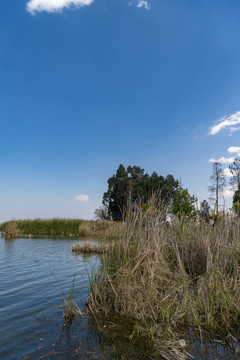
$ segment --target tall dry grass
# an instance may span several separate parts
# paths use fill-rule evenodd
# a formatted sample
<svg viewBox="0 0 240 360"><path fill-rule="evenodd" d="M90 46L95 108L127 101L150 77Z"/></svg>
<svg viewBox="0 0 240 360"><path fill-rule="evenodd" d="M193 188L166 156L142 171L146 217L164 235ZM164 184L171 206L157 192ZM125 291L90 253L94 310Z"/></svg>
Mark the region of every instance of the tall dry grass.
<svg viewBox="0 0 240 360"><path fill-rule="evenodd" d="M239 321L240 317L240 222L236 218L224 216L215 227L203 222L181 220L176 220L167 228L164 221L165 215L161 205L153 198L149 207L144 213L140 206L136 207L132 206L126 215L122 236L103 258L102 273L93 278L89 300L89 311L93 312L96 317L100 314L106 316L112 313L135 319L135 325L132 335L141 334L151 337L165 358L180 358L184 356L177 346L171 352L167 345L163 343L161 339L176 339L177 335L182 334L186 329L191 328L199 331L201 336L203 330L226 333L232 331Z"/></svg>
<svg viewBox="0 0 240 360"><path fill-rule="evenodd" d="M10 238L15 238L19 237L20 233L17 223L14 219L13 221L9 222L6 227L5 230L5 237L9 239Z"/></svg>
<svg viewBox="0 0 240 360"><path fill-rule="evenodd" d="M122 224L117 222L109 221L97 221L91 220L89 221L83 220L81 224L80 223L78 232L79 236L97 236L103 238L107 240L112 240L121 237L122 231Z"/></svg>

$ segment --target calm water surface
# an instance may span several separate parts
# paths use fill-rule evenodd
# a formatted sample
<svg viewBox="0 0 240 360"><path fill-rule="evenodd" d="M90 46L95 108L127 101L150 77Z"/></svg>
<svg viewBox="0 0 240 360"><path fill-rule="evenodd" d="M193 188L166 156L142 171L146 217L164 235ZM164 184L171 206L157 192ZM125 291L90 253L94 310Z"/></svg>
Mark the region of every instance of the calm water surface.
<svg viewBox="0 0 240 360"><path fill-rule="evenodd" d="M73 325L79 328L71 338L72 329L66 329L62 317L62 301L63 293L69 294L75 274L75 298L82 309L89 291L89 275L94 267L98 265L100 261L97 256L85 257L72 253L71 246L76 240L63 238L21 239L5 240L3 237L0 241L0 359L20 359L30 354L32 358L39 358L44 352L57 350L62 352L69 353L75 348L74 337L84 332L84 336L88 337L88 330L87 320L82 321L81 326Z"/></svg>
<svg viewBox="0 0 240 360"><path fill-rule="evenodd" d="M98 331L96 323L87 318L74 321L70 327L65 325L62 316L62 303L63 293L69 294L75 274L75 289L74 298L80 307L84 310L84 305L89 292L89 275L100 265L100 259L97 255L85 256L71 252L71 247L77 239L53 238L21 239L5 240L3 237L0 241L0 360L8 359L12 360L23 359L50 359L54 360L69 359L141 359L150 358L142 355L141 343L129 348L129 342L123 337L109 337ZM189 337L190 349L195 359L239 359L234 351L229 350L214 342L202 352L200 342L194 338ZM114 324L110 322L107 326L113 335L114 329ZM101 324L103 329L107 325Z"/></svg>

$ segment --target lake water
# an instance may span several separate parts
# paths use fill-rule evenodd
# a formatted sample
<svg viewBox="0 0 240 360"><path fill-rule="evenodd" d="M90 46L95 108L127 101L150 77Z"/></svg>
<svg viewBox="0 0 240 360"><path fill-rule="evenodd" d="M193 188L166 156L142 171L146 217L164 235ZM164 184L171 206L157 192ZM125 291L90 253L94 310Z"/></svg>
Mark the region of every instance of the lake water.
<svg viewBox="0 0 240 360"><path fill-rule="evenodd" d="M72 323L70 327L65 324L62 317L63 313L62 304L63 294L69 294L75 276L75 287L74 299L82 310L89 292L89 276L100 263L100 259L97 255L85 256L73 253L71 247L77 239L55 238L20 239L6 240L3 237L0 241L0 360L8 359L12 360L23 359L113 359L142 359L149 358L142 355L141 343L130 347L128 341L122 336L114 338L98 331L97 324L88 318L80 318ZM200 344L194 339L189 339L193 345L191 353L198 359L236 359L234 352L228 350L217 343L203 354L200 350ZM114 334L114 323L107 324L110 329L109 333ZM103 329L106 325L101 324Z"/></svg>
<svg viewBox="0 0 240 360"><path fill-rule="evenodd" d="M65 346L64 342L72 340L66 337L62 315L62 303L63 293L69 294L75 274L75 298L80 305L84 303L89 291L89 281L88 276L91 272L93 267L98 265L100 260L97 256L86 257L72 253L71 247L76 241L72 239L55 238L31 239L20 239L6 240L2 238L0 242L0 359L20 359L30 354L32 358L39 358L44 352L57 350L67 351L67 345L71 353L71 347L69 343Z"/></svg>
<svg viewBox="0 0 240 360"><path fill-rule="evenodd" d="M74 299L82 311L89 292L89 277L100 264L100 258L96 255L87 256L71 252L71 247L77 239L47 238L17 239L10 240L0 239L0 359L7 359L11 360L24 359L119 359L123 356L127 359L139 359L141 352L141 347L135 345L129 348L128 340L109 337L99 331L96 322L87 318L75 320L70 327L64 323L62 305L63 294L69 295L75 275L75 287ZM106 328L105 324L101 324L102 328ZM108 325L112 329L113 324Z"/></svg>

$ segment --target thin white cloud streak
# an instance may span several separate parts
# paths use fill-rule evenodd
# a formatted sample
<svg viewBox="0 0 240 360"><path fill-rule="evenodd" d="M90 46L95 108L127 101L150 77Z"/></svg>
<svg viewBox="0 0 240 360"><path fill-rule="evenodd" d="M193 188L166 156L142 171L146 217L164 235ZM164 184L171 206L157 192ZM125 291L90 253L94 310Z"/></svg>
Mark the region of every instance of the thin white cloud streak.
<svg viewBox="0 0 240 360"><path fill-rule="evenodd" d="M240 156L240 147L236 146L232 146L228 148L228 152L231 153L237 153L237 156Z"/></svg>
<svg viewBox="0 0 240 360"><path fill-rule="evenodd" d="M213 158L209 159L210 164L211 163L217 162L222 163L231 163L233 162L235 158L234 157L224 158L226 157L222 157L218 159L211 159Z"/></svg>
<svg viewBox="0 0 240 360"><path fill-rule="evenodd" d="M94 1L95 0L29 0L26 6L27 11L28 11L33 15L37 12L45 11L50 13L62 11L64 8L68 8L73 6L78 7L87 6L91 5Z"/></svg>
<svg viewBox="0 0 240 360"><path fill-rule="evenodd" d="M240 130L240 127L230 127L229 129L231 133L235 132Z"/></svg>
<svg viewBox="0 0 240 360"><path fill-rule="evenodd" d="M75 195L73 199L74 199L74 201L84 202L85 203L89 202L90 199L88 195L82 194L78 194L80 195Z"/></svg>
<svg viewBox="0 0 240 360"><path fill-rule="evenodd" d="M149 2L146 0L139 0L138 3L137 7L139 8L144 7L144 8L149 10L151 8Z"/></svg>
<svg viewBox="0 0 240 360"><path fill-rule="evenodd" d="M217 124L211 127L210 126L209 135L214 135L220 132L220 130L221 130L227 127L231 127L231 132L236 131L234 126L240 124L240 111L236 112L227 116L222 117Z"/></svg>

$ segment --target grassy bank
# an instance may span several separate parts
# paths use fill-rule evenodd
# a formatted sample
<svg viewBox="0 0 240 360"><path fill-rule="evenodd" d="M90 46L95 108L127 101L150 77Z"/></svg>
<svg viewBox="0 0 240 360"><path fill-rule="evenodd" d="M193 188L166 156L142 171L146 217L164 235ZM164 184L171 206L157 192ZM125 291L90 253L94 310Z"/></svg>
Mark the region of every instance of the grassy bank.
<svg viewBox="0 0 240 360"><path fill-rule="evenodd" d="M152 339L161 354L167 359L175 358L180 359L185 357L184 352L176 341L190 328L198 331L201 336L204 331L218 333L229 333L239 325L240 315L240 221L232 217L223 217L215 227L203 222L177 220L167 229L164 223L164 216L160 205L154 199L146 212L142 212L141 206L128 211L122 237L103 257L102 273L95 276L92 283L88 309L96 318L100 315L108 316L113 313L128 318L134 319L134 325L132 329L132 336L145 335ZM171 349L165 346L172 343L177 345Z"/></svg>
<svg viewBox="0 0 240 360"><path fill-rule="evenodd" d="M78 219L49 219L45 220L41 219L37 219L33 220L14 220L3 223L0 228L0 231L6 232L9 237L15 236L20 234L29 235L29 234L36 235L63 235L67 236L71 235L80 236L96 236L105 238L109 239L113 239L119 237L121 232L121 224L116 223L109 221L90 221ZM15 230L13 235L11 229Z"/></svg>

